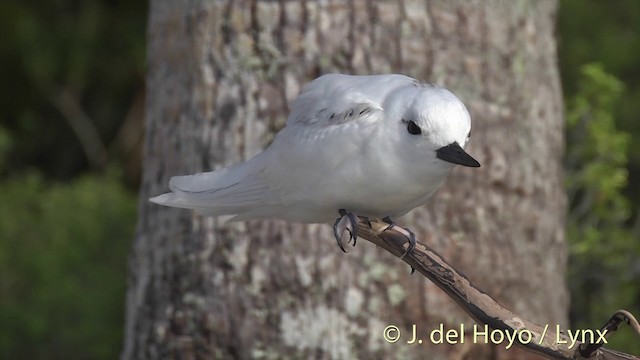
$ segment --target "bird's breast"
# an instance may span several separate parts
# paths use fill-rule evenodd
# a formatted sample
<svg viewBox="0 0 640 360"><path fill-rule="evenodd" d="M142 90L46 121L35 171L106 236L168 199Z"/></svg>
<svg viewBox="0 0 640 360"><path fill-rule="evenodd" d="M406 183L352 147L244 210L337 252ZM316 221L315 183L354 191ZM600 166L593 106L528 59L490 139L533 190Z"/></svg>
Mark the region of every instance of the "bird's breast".
<svg viewBox="0 0 640 360"><path fill-rule="evenodd" d="M380 154L372 151L352 161L348 164L341 164L328 173L320 175L324 179L320 185L310 191L318 193L310 197L319 198L330 208L344 208L359 214L374 217L392 216L399 213L403 214L420 205L439 187L448 173L448 169L440 167L435 160L434 166L430 168L428 163L420 164L413 163L409 164L400 159L394 159L386 154Z"/></svg>
<svg viewBox="0 0 640 360"><path fill-rule="evenodd" d="M314 214L326 214L326 218L333 218L339 209L344 208L361 215L376 217L392 216L405 213L424 202L443 181L450 167L442 166L442 161L420 154L412 149L402 148L403 144L383 131L378 131L375 126L361 128L351 127L347 125L336 131L327 130L308 134L298 133L296 137L275 138L264 177L274 191L281 199L284 207Z"/></svg>

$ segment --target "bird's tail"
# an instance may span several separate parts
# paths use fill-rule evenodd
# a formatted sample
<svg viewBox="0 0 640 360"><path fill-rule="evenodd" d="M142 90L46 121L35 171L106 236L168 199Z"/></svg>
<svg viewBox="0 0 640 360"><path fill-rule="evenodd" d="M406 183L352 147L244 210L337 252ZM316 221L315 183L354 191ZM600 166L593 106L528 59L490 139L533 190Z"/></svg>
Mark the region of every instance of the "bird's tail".
<svg viewBox="0 0 640 360"><path fill-rule="evenodd" d="M255 207L269 204L276 201L273 191L263 179L255 165L259 163L254 158L247 162L230 167L215 171L191 175L171 177L169 185L171 192L151 198L150 201L161 205L195 210L203 214L215 216L228 215L240 215Z"/></svg>

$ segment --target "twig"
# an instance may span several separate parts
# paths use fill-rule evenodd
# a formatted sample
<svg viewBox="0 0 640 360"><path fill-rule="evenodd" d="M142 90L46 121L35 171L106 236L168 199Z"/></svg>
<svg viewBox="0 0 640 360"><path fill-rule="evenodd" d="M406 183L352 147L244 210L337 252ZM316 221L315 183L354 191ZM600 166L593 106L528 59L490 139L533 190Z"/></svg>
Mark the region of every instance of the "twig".
<svg viewBox="0 0 640 360"><path fill-rule="evenodd" d="M626 322L640 338L640 325L634 316L629 312L625 310L618 310L601 329L601 333L603 333L605 339L610 337L618 328L621 323ZM605 341L598 341L594 343L584 343L580 345L579 350L582 356L589 358L600 348L604 345Z"/></svg>
<svg viewBox="0 0 640 360"><path fill-rule="evenodd" d="M116 153L116 150L125 156L129 156L131 152L135 150L137 146L141 143L144 136L144 123L143 119L145 95L144 90L138 90L133 99L118 131L113 141L109 144L108 149L111 154Z"/></svg>
<svg viewBox="0 0 640 360"><path fill-rule="evenodd" d="M432 281L455 301L478 323L487 325L492 329L508 331L512 334L530 334L530 341L524 341L516 340L514 344L550 359L587 359L579 352L580 342L571 347L571 339L563 333L558 333L550 326L543 327L524 319L502 306L488 295L477 288L463 275L459 272L431 248L418 242L414 251L401 259ZM358 230L358 236L371 242L383 248L397 257L401 258L408 245L407 238L408 232L400 227L389 228L389 224L379 221L368 221L364 219L359 219ZM632 355L601 348L595 349L589 359L609 360L618 359L640 359Z"/></svg>
<svg viewBox="0 0 640 360"><path fill-rule="evenodd" d="M49 92L49 100L56 106L78 138L84 151L85 155L92 167L99 168L103 166L106 162L108 157L106 148L103 143L98 132L97 128L92 120L84 110L76 96L68 89L62 88L55 92Z"/></svg>

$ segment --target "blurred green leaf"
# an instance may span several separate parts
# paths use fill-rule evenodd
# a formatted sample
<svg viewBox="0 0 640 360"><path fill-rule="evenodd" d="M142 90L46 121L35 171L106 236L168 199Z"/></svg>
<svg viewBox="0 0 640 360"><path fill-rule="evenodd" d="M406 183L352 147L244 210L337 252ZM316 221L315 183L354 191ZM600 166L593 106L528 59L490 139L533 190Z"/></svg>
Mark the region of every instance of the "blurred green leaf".
<svg viewBox="0 0 640 360"><path fill-rule="evenodd" d="M640 243L634 239L628 224L631 213L631 204L623 192L628 184L627 155L631 135L617 128L614 114L623 94L624 86L620 81L606 72L600 64L583 65L575 96L567 100L567 139L566 178L570 204L567 233L570 246L569 271L569 283L572 295L571 311L572 325L577 328L596 328L602 325L615 310L622 308L638 310L640 295L640 274L634 269L639 266ZM627 352L640 352L640 344L631 337L617 337L612 345Z"/></svg>
<svg viewBox="0 0 640 360"><path fill-rule="evenodd" d="M640 1L560 0L558 24L559 42L558 46L562 80L566 98L573 99L578 91L584 92L581 78L584 64L593 63L602 64L607 70L608 74L623 82L626 89L622 92L611 91L612 96L619 99L610 114L613 118L617 128L635 136L640 135L639 109L640 97L640 68L638 64L640 57ZM630 201L634 217L640 210L640 167L640 141L629 142L627 153L628 161L627 165L629 182L623 192Z"/></svg>
<svg viewBox="0 0 640 360"><path fill-rule="evenodd" d="M0 359L115 359L119 354L123 328L126 260L130 242L133 237L136 214L134 195L124 190L118 177L110 175L104 177L87 176L65 185L49 185L36 172L0 183L3 200L0 204L0 324Z"/></svg>
<svg viewBox="0 0 640 360"><path fill-rule="evenodd" d="M4 127L0 126L0 174L2 174L5 169L5 165L6 157L8 153L12 146L12 141L9 133Z"/></svg>

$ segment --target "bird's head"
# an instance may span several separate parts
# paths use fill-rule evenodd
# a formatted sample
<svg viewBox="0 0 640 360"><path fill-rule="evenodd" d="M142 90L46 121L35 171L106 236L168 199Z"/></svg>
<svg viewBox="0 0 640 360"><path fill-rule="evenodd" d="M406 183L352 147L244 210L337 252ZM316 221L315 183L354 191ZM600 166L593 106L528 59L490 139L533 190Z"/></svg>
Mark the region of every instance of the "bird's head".
<svg viewBox="0 0 640 360"><path fill-rule="evenodd" d="M480 167L479 162L465 152L464 148L470 137L471 124L469 113L462 102L454 94L443 88L430 85L417 85L419 89L413 89L412 95L407 98L399 120L404 132L405 141L416 142L419 147L433 152L435 158L445 162L471 167Z"/></svg>

